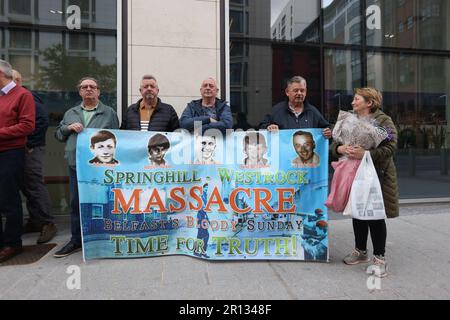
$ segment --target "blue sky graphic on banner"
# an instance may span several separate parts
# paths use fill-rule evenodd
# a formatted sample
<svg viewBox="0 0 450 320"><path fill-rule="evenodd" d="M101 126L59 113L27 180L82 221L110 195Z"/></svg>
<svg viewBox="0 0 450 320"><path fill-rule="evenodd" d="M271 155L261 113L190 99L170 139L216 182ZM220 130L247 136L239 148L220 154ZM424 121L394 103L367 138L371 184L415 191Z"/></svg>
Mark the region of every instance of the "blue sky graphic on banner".
<svg viewBox="0 0 450 320"><path fill-rule="evenodd" d="M78 136L77 163L84 258L88 260L98 258L130 258L180 254L215 260L291 260L328 261L328 215L325 205L328 187L328 141L322 136L322 129L287 130L276 133L261 132L234 132L223 138L219 132L204 136L193 136L184 132L165 133L91 129L86 129Z"/></svg>

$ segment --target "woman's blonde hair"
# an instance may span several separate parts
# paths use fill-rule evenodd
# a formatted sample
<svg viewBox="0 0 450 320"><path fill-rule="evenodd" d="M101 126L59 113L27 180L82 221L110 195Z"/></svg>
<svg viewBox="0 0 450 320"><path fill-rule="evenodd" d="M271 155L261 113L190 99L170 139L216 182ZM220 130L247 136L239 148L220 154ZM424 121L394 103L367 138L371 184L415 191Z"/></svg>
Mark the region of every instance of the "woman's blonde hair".
<svg viewBox="0 0 450 320"><path fill-rule="evenodd" d="M366 102L372 102L372 106L370 110L371 113L374 113L376 110L381 108L383 97L382 99L382 94L377 89L368 87L364 87L366 88L358 88L354 90L354 93L361 96L365 99Z"/></svg>

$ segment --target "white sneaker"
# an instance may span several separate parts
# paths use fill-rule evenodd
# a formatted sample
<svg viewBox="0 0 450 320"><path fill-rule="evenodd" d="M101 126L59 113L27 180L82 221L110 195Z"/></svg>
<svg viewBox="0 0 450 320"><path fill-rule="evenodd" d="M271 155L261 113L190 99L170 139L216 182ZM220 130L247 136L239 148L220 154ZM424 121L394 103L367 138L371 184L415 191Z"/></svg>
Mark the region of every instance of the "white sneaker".
<svg viewBox="0 0 450 320"><path fill-rule="evenodd" d="M370 259L367 253L367 251L361 251L357 249L354 249L352 252L343 259L343 262L348 265L354 265L362 263L366 263L370 261Z"/></svg>
<svg viewBox="0 0 450 320"><path fill-rule="evenodd" d="M388 275L387 270L387 266L386 262L385 257L379 256L374 256L372 260L372 264L367 267L366 273L369 274L382 278L386 277Z"/></svg>

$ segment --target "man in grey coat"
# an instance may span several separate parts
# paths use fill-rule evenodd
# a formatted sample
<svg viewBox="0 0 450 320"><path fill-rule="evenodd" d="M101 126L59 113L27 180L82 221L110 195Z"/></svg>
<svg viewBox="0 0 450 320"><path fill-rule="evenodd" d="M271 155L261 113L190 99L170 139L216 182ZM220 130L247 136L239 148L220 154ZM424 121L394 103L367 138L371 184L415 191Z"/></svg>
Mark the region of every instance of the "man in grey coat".
<svg viewBox="0 0 450 320"><path fill-rule="evenodd" d="M100 92L100 88L97 80L91 77L87 77L80 80L78 87L79 93L83 100L81 104L70 109L66 112L63 119L57 128L54 136L60 141L66 143L65 150L65 157L68 162L69 168L69 176L71 203L71 230L72 236L70 241L61 249L54 254L54 257L59 258L67 256L75 252L80 251L82 247L80 221L79 200L76 167L76 146L78 134L82 132L84 128L115 129L119 129L119 122L116 112L110 107L105 105L99 100Z"/></svg>

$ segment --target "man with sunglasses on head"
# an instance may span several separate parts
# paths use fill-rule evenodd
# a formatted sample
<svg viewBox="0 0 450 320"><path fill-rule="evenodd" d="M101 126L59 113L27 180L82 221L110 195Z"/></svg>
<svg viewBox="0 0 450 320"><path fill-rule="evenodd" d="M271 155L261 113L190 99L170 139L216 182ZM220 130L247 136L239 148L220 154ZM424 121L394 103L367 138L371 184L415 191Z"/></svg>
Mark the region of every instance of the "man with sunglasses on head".
<svg viewBox="0 0 450 320"><path fill-rule="evenodd" d="M55 137L60 141L66 143L65 150L65 157L68 162L69 168L69 177L71 204L71 230L72 236L70 241L61 249L54 254L54 257L59 258L64 257L81 250L82 246L80 222L79 201L76 168L76 146L78 134L82 132L84 128L115 129L119 129L119 122L116 112L110 107L105 105L99 100L100 92L100 88L97 80L91 77L86 77L81 79L78 85L79 94L82 99L82 103L68 110L65 114L55 133Z"/></svg>

